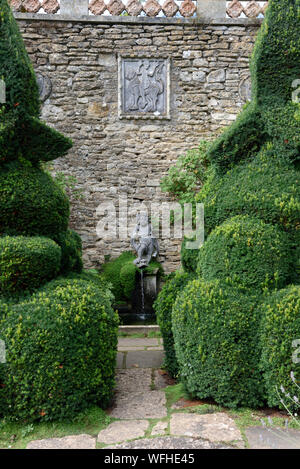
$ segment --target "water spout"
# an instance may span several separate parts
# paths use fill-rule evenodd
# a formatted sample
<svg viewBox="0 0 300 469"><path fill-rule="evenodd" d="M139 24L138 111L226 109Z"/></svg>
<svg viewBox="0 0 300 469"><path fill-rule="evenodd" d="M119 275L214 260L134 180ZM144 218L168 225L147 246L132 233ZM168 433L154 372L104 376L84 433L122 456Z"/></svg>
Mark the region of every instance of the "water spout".
<svg viewBox="0 0 300 469"><path fill-rule="evenodd" d="M141 285L141 313L144 317L145 311L145 301L144 286L144 282L143 269L140 269Z"/></svg>

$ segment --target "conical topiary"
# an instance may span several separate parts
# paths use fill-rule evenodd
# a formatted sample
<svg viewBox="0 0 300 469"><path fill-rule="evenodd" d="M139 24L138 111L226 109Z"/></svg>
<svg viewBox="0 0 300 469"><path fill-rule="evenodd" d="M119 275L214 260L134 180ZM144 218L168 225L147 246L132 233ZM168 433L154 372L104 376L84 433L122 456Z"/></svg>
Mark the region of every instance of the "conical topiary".
<svg viewBox="0 0 300 469"><path fill-rule="evenodd" d="M172 314L172 329L174 333L176 355L183 381L191 394L200 398L214 398L218 403L232 407L243 405L277 405L297 409L297 403L292 396L300 401L299 389L296 385L300 378L299 370L292 361L293 343L298 343L300 328L299 308L300 258L300 181L299 172L300 150L300 104L293 99L294 87L300 76L300 0L270 0L265 20L257 39L251 63L252 101L235 121L209 149L209 155L215 170L196 197L196 202L204 203L207 239L198 256L198 280L191 282L177 297Z"/></svg>
<svg viewBox="0 0 300 469"><path fill-rule="evenodd" d="M6 0L0 0L0 79L4 81L6 89L6 103L0 105L0 165L8 161L25 159L33 162L44 161L49 161L64 155L71 146L71 141L46 125L39 120L40 105L36 78L17 25L10 8Z"/></svg>
<svg viewBox="0 0 300 469"><path fill-rule="evenodd" d="M69 211L69 202L65 194L49 175L41 169L41 162L52 160L64 155L71 146L71 141L39 120L40 106L36 79L15 20L6 0L0 0L0 78L6 85L6 102L0 105L0 339L6 345L6 364L0 363L0 417L31 420L47 420L71 418L79 411L91 405L107 405L111 397L114 381L117 340L118 315L111 308L110 294L94 274L80 274L82 267L82 250L80 236L68 229ZM68 272L68 278L54 277Z"/></svg>

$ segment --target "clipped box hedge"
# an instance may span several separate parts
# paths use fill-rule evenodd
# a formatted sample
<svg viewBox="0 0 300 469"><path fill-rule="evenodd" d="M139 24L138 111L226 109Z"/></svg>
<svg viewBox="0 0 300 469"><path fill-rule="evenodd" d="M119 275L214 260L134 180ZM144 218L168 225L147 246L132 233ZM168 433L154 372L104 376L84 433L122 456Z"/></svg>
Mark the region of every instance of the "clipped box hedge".
<svg viewBox="0 0 300 469"><path fill-rule="evenodd" d="M174 276L167 280L167 281L160 292L153 306L156 314L157 319L163 339L165 354L165 358L164 365L173 378L177 376L179 371L174 346L174 339L172 329L172 309L177 297L190 280L194 279L194 274L183 272L185 273L177 272Z"/></svg>
<svg viewBox="0 0 300 469"><path fill-rule="evenodd" d="M76 413L93 404L97 404L103 407L107 406L112 396L116 362L118 317L111 307L108 293L105 288L101 290L95 283L77 278L53 280L27 300L10 307L8 312L1 321L1 339L5 341L7 352L7 363L2 366L2 396L5 400L5 416L13 419L40 420L58 420L73 418Z"/></svg>
<svg viewBox="0 0 300 469"><path fill-rule="evenodd" d="M196 279L189 283L177 298L173 308L172 319L176 356L179 364L181 380L189 393L198 399L212 398L219 404L232 408L243 406L257 407L263 404L263 386L258 366L260 354L258 333L260 320L259 312L256 308L258 297L249 290L224 286L217 280L209 282L200 279Z"/></svg>
<svg viewBox="0 0 300 469"><path fill-rule="evenodd" d="M267 223L280 225L286 231L293 232L298 225L300 216L300 178L299 173L291 163L283 160L272 144L268 144L261 151L254 160L240 164L221 177L214 173L210 177L196 197L197 202L205 204L205 232L210 233L214 228L233 216L243 214L260 218Z"/></svg>
<svg viewBox="0 0 300 469"><path fill-rule="evenodd" d="M56 277L60 269L61 259L61 248L53 241L47 238L39 237L24 237L22 236L14 237L5 236L0 239L0 293L4 294L36 289L48 281Z"/></svg>
<svg viewBox="0 0 300 469"><path fill-rule="evenodd" d="M83 267L82 256L82 241L79 235L75 231L71 230L66 230L68 231L60 233L53 238L61 248L61 254L62 252L61 261L61 267L60 272L66 274L72 271L80 273Z"/></svg>
<svg viewBox="0 0 300 469"><path fill-rule="evenodd" d="M294 395L300 400L299 392L300 378L299 362L300 358L300 285L292 285L287 288L275 292L267 298L258 307L258 314L262 316L260 343L262 351L260 366L264 378L267 402L270 407L278 406L283 409L287 407L293 411L299 411L299 403L293 402Z"/></svg>
<svg viewBox="0 0 300 469"><path fill-rule="evenodd" d="M67 230L69 217L69 202L66 196L62 190L53 180L50 175L35 167L19 164L21 163L14 163L2 168L0 172L0 226L1 234L32 236L45 236L51 238L58 234Z"/></svg>
<svg viewBox="0 0 300 469"><path fill-rule="evenodd" d="M286 285L290 277L291 265L291 244L288 235L279 228L266 223L256 218L245 215L231 218L213 230L200 250L198 270L205 280L211 280L215 278L225 281L229 279L240 285L251 288L280 288Z"/></svg>

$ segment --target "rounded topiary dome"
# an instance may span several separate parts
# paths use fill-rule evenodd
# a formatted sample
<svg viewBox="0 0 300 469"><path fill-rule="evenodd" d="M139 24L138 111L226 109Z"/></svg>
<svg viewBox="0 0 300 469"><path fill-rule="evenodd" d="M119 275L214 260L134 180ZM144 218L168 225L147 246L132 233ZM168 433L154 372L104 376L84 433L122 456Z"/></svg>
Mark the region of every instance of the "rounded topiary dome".
<svg viewBox="0 0 300 469"><path fill-rule="evenodd" d="M5 236L0 238L0 293L5 294L25 290L32 290L39 287L56 276L60 270L61 260L61 249L53 240L43 237L25 237L21 236L13 237Z"/></svg>
<svg viewBox="0 0 300 469"><path fill-rule="evenodd" d="M205 280L219 279L224 281L228 279L240 285L247 287L283 287L289 278L291 269L291 249L288 235L279 228L266 223L261 220L247 216L237 216L230 219L219 226L210 234L200 251L198 269Z"/></svg>
<svg viewBox="0 0 300 469"><path fill-rule="evenodd" d="M27 300L11 306L1 323L1 336L6 344L6 362L1 378L4 385L5 414L15 418L31 420L59 420L74 417L77 412L95 404L106 406L112 397L116 362L118 315L112 309L107 291L92 282L80 279L64 279L60 278L49 283Z"/></svg>
<svg viewBox="0 0 300 469"><path fill-rule="evenodd" d="M62 190L53 180L50 175L35 167L18 164L12 164L0 170L0 226L1 234L33 236L38 235L42 236L53 237L57 234L67 230L69 214L69 202L66 196Z"/></svg>
<svg viewBox="0 0 300 469"><path fill-rule="evenodd" d="M274 292L261 303L258 308L260 317L262 315L261 332L261 341L262 355L260 365L264 377L267 401L269 406L279 406L283 409L286 405L290 410L299 410L299 404L293 400L293 396L299 396L299 388L300 372L299 368L300 322L300 285L292 285L284 289Z"/></svg>
<svg viewBox="0 0 300 469"><path fill-rule="evenodd" d="M258 343L258 329L259 319L256 307L258 299L256 293L250 290L225 286L221 282L216 280L209 282L197 279L190 282L178 296L172 310L172 328L174 333L176 356L180 371L180 378L188 392L199 399L213 398L217 403L231 407L241 405L257 407L262 404L262 394L260 374L258 370L259 352Z"/></svg>

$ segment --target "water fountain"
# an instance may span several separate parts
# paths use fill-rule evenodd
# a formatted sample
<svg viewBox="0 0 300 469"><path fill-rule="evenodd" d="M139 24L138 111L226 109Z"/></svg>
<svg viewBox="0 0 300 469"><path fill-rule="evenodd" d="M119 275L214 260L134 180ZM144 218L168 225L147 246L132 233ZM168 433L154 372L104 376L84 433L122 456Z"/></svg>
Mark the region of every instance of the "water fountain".
<svg viewBox="0 0 300 469"><path fill-rule="evenodd" d="M140 212L137 216L136 224L131 237L131 245L137 254L137 258L132 262L138 267L136 278L136 286L133 292L130 312L123 312L122 317L123 324L151 324L155 323L155 314L152 305L158 293L158 280L159 268L150 271L147 268L153 258L157 259L159 252L158 240L154 237L151 223L146 212Z"/></svg>

